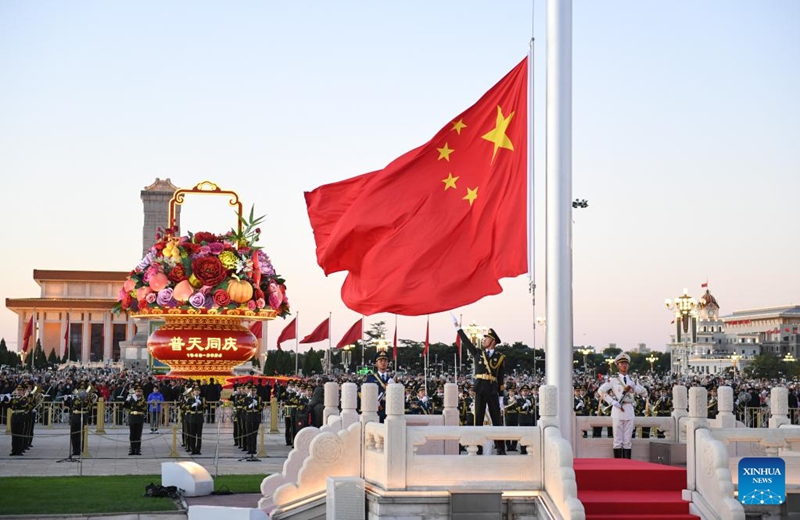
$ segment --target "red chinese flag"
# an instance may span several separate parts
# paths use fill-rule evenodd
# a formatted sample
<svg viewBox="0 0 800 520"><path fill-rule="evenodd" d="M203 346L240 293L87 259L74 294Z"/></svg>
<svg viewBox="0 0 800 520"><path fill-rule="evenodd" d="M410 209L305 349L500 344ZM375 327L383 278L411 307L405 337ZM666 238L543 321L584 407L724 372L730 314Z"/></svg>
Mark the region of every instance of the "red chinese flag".
<svg viewBox="0 0 800 520"><path fill-rule="evenodd" d="M429 347L429 317L428 320L426 324L426 329L425 344L423 352L423 357L428 355Z"/></svg>
<svg viewBox="0 0 800 520"><path fill-rule="evenodd" d="M336 346L337 349L340 349L346 345L354 344L358 341L362 339L363 333L363 321L364 320L360 319L356 322L355 322L342 338Z"/></svg>
<svg viewBox="0 0 800 520"><path fill-rule="evenodd" d="M329 338L329 322L330 318L327 318L319 325L308 335L301 340L300 343L313 343L321 341Z"/></svg>
<svg viewBox="0 0 800 520"><path fill-rule="evenodd" d="M397 327L397 323L394 331L393 348L393 361L397 361L398 349L398 342Z"/></svg>
<svg viewBox="0 0 800 520"><path fill-rule="evenodd" d="M281 344L285 341L298 338L297 337L296 317L283 329L277 340L277 349L282 351Z"/></svg>
<svg viewBox="0 0 800 520"><path fill-rule="evenodd" d="M257 321L253 323L252 323L249 328L250 330L258 340L262 338L263 330L262 322L261 321Z"/></svg>
<svg viewBox="0 0 800 520"><path fill-rule="evenodd" d="M34 320L32 315L30 319L27 324L23 335L23 339L22 352L25 353L28 351L30 340L33 334L33 322Z"/></svg>
<svg viewBox="0 0 800 520"><path fill-rule="evenodd" d="M384 169L320 187L304 195L316 243L317 261L327 275L339 271L349 271L342 288L342 299L348 307L365 315L388 312L405 315L431 314L472 303L485 296L502 292L499 279L527 273L527 59L523 60L475 104L446 124L430 141L394 160Z"/></svg>

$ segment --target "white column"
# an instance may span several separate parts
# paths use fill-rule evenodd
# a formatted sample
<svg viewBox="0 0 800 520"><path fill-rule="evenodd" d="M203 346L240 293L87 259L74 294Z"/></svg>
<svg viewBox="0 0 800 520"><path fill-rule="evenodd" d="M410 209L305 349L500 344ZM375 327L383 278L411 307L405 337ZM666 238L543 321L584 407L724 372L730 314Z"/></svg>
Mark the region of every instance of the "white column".
<svg viewBox="0 0 800 520"><path fill-rule="evenodd" d="M85 364L90 362L90 343L91 337L90 316L90 312L87 311L82 313L83 314L82 329L81 358L81 363Z"/></svg>
<svg viewBox="0 0 800 520"><path fill-rule="evenodd" d="M571 216L572 182L571 175L572 41L572 0L547 0L547 46L546 185L546 354L547 384L557 386L559 410L572 410L572 348L573 344L572 293L572 237ZM574 430L570 413L562 413L559 419L559 426L562 436L572 444Z"/></svg>
<svg viewBox="0 0 800 520"><path fill-rule="evenodd" d="M104 362L112 358L113 330L113 321L111 311L105 311L103 315L104 340L103 351L103 357L102 361Z"/></svg>

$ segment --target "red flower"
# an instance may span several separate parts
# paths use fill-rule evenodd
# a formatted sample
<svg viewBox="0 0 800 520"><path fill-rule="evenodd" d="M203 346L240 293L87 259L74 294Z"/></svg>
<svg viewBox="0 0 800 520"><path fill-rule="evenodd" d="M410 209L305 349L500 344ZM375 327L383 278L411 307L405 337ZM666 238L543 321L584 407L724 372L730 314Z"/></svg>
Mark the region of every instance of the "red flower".
<svg viewBox="0 0 800 520"><path fill-rule="evenodd" d="M227 271L217 256L208 256L194 259L191 264L192 272L197 279L201 281L203 285L214 286L224 281L227 277Z"/></svg>
<svg viewBox="0 0 800 520"><path fill-rule="evenodd" d="M212 233L208 232L199 232L194 234L194 238L193 242L196 244L202 244L203 242L210 243L218 241L216 235Z"/></svg>
<svg viewBox="0 0 800 520"><path fill-rule="evenodd" d="M168 277L170 281L176 284L188 278L183 265L177 265L169 272Z"/></svg>
<svg viewBox="0 0 800 520"><path fill-rule="evenodd" d="M215 304L220 307L227 307L231 302L230 296L225 289L218 289L213 295L213 299Z"/></svg>
<svg viewBox="0 0 800 520"><path fill-rule="evenodd" d="M253 299L257 300L260 299L264 299L265 297L264 292L259 288L254 288L254 294Z"/></svg>
<svg viewBox="0 0 800 520"><path fill-rule="evenodd" d="M122 309L128 309L132 303L133 299L130 294L126 293L123 297L121 301L121 305Z"/></svg>

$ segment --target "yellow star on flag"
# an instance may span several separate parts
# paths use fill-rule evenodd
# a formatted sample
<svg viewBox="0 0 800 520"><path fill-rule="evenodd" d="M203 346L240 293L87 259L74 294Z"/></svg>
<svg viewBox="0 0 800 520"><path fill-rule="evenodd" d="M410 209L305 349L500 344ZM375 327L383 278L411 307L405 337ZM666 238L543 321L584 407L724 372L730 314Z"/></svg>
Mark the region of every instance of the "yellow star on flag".
<svg viewBox="0 0 800 520"><path fill-rule="evenodd" d="M513 144L510 139L506 134L507 129L515 113L513 111L506 119L503 115L501 107L497 105L496 127L481 137L493 143L494 145L492 160L493 161L499 148L504 148L513 151L514 149Z"/></svg>
<svg viewBox="0 0 800 520"><path fill-rule="evenodd" d="M456 188L456 182L459 178L458 176L454 177L452 173L448 173L448 177L447 178L442 180L441 183L442 181L445 185L444 191L445 189L445 191L449 188L457 189Z"/></svg>
<svg viewBox="0 0 800 520"><path fill-rule="evenodd" d="M461 200L468 200L470 205L471 206L472 206L475 199L477 198L478 194L478 188L477 186L474 190L467 188L467 195Z"/></svg>
<svg viewBox="0 0 800 520"><path fill-rule="evenodd" d="M463 119L459 119L458 121L452 123L453 127L452 130L456 131L459 136L462 129L467 127L467 125L463 123Z"/></svg>
<svg viewBox="0 0 800 520"><path fill-rule="evenodd" d="M445 143L443 148L436 148L439 152L439 156L437 160L441 160L443 158L449 162L449 156L454 150L449 148L448 143Z"/></svg>

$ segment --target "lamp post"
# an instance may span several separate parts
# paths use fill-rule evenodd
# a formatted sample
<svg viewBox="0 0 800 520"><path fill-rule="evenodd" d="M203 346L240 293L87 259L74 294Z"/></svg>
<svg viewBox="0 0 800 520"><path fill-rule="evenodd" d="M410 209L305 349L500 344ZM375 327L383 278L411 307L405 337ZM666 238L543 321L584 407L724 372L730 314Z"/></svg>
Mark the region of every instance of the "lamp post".
<svg viewBox="0 0 800 520"><path fill-rule="evenodd" d="M592 353L593 353L593 349L592 349L588 347L582 347L577 351L583 355L584 373L588 375L587 360L587 356Z"/></svg>
<svg viewBox="0 0 800 520"><path fill-rule="evenodd" d="M683 341L684 344L679 353L679 359L682 372L684 367L688 368L688 361L689 325L691 321L693 324L691 338L694 342L694 337L696 324L692 321L696 318L696 309L698 304L696 300L688 294L688 289L684 288L681 296L675 298L674 300L666 299L665 304L668 310L674 310L676 325L676 343Z"/></svg>
<svg viewBox="0 0 800 520"><path fill-rule="evenodd" d="M535 378L537 371L537 359L536 350L535 343L534 345L533 368L533 374ZM545 328L547 320L545 316L538 316L536 319L537 324L541 327Z"/></svg>
<svg viewBox="0 0 800 520"><path fill-rule="evenodd" d="M650 353L652 354L645 359L650 362L650 369L651 375L654 371L654 362L658 360L658 356L653 353Z"/></svg>
<svg viewBox="0 0 800 520"><path fill-rule="evenodd" d="M354 347L353 343L342 346L344 354L343 359L344 357L345 372L348 373L350 372L350 369L352 350Z"/></svg>
<svg viewBox="0 0 800 520"><path fill-rule="evenodd" d="M735 352L734 353L730 355L730 358L732 363L734 375L734 380L736 379L737 373L737 363L742 357L739 353Z"/></svg>
<svg viewBox="0 0 800 520"><path fill-rule="evenodd" d="M612 369L611 368L614 362L614 358L608 357L609 358L605 358L605 361L608 365L608 375L611 376Z"/></svg>
<svg viewBox="0 0 800 520"><path fill-rule="evenodd" d="M791 363L797 361L797 359L793 356L791 352L788 352L784 357L783 361Z"/></svg>

